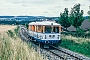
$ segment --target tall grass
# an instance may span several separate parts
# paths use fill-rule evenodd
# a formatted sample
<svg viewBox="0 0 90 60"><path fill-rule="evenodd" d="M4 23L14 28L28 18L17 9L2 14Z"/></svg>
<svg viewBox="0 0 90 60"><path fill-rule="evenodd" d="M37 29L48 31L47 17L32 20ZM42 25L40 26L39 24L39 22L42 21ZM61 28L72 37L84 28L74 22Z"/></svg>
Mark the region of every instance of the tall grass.
<svg viewBox="0 0 90 60"><path fill-rule="evenodd" d="M87 56L90 57L90 38L88 38L78 37L78 38L70 35L66 35L62 34L62 39L61 37L62 41L60 45L61 46L71 50L75 52L78 52L79 53Z"/></svg>
<svg viewBox="0 0 90 60"><path fill-rule="evenodd" d="M16 29L13 30L15 31L8 30L6 34L6 32L0 32L0 60L46 60L46 58L44 58L41 54L37 54L39 53L37 52L32 48L30 48L30 45L29 47L27 43L22 41L18 36L18 28ZM7 35L7 33L8 33L8 34ZM12 35L14 36L11 36ZM13 37L13 38L12 39L12 37ZM14 37L15 37L15 38L14 39Z"/></svg>

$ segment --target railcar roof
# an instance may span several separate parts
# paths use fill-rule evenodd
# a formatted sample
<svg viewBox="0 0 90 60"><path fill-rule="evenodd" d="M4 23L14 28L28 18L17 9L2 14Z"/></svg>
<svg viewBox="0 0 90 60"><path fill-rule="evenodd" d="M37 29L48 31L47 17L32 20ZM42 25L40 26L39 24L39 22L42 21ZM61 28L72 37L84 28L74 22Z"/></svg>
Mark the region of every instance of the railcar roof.
<svg viewBox="0 0 90 60"><path fill-rule="evenodd" d="M32 22L28 24L31 25L52 25L52 24L56 26L60 26L61 25L52 21L43 21L41 22Z"/></svg>

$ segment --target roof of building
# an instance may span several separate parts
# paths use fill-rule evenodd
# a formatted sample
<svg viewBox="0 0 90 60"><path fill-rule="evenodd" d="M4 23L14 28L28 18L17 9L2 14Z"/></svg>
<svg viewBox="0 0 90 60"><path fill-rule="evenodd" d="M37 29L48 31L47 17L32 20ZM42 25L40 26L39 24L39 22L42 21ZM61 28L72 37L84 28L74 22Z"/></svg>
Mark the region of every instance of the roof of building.
<svg viewBox="0 0 90 60"><path fill-rule="evenodd" d="M90 29L90 21L87 19L83 21L81 26L79 27L85 30L86 29ZM69 31L76 31L75 27L71 26L68 28L66 29Z"/></svg>
<svg viewBox="0 0 90 60"><path fill-rule="evenodd" d="M50 25L59 26L61 25L53 21L43 21L41 22L32 22L28 24L31 25Z"/></svg>

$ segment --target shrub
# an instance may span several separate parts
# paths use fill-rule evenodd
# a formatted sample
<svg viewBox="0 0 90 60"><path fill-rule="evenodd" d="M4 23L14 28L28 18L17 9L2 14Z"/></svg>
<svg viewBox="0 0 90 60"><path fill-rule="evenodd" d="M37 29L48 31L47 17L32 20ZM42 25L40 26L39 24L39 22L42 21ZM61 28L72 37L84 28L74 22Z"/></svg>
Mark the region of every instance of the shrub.
<svg viewBox="0 0 90 60"><path fill-rule="evenodd" d="M10 30L9 29L7 33L10 37L14 37L14 33Z"/></svg>
<svg viewBox="0 0 90 60"><path fill-rule="evenodd" d="M18 35L19 30L19 26L18 25L16 29L14 29L16 35Z"/></svg>
<svg viewBox="0 0 90 60"><path fill-rule="evenodd" d="M80 28L79 27L76 31L76 36L81 37L79 36L84 36L85 34L84 35L84 30Z"/></svg>

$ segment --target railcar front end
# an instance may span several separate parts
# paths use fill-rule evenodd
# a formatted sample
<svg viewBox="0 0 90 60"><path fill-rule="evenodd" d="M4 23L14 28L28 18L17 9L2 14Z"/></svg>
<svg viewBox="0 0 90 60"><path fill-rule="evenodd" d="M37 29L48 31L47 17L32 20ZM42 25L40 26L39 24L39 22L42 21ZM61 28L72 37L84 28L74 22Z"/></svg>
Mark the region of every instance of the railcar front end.
<svg viewBox="0 0 90 60"><path fill-rule="evenodd" d="M31 31L29 31L29 38L33 40L34 41L44 44L55 44L60 42L61 41L60 38L60 33L39 33Z"/></svg>
<svg viewBox="0 0 90 60"><path fill-rule="evenodd" d="M60 24L58 24L54 22L48 21L49 22L45 21L43 22L33 22L29 24L28 33L29 38L34 41L35 41L44 45L45 44L49 44L50 45L59 43L61 41L60 37L61 39L61 33L60 35L61 29L61 28Z"/></svg>

